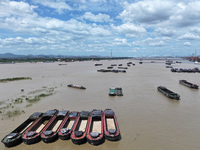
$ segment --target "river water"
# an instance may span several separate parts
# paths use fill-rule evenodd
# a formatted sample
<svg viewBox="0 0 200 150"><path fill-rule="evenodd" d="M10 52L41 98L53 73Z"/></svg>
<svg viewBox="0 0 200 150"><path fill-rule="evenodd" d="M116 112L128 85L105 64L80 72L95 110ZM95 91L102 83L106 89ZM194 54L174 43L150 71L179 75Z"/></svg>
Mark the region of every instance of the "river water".
<svg viewBox="0 0 200 150"><path fill-rule="evenodd" d="M9 118L0 113L0 139L13 130L25 120L30 115L34 112L43 112L55 108L59 110L66 109L72 111L79 111L86 110L111 108L115 111L120 129L122 138L120 141L114 142L106 141L102 144L98 146L93 146L87 143L79 146L73 144L71 140L63 141L58 139L55 143L48 144L41 142L31 145L27 145L23 143L10 149L21 150L34 150L38 149L47 150L52 150L56 149L63 150L72 150L81 149L86 150L91 149L100 150L108 150L112 149L119 150L170 150L200 150L200 94L199 90L194 90L179 84L179 80L184 79L193 83L200 85L200 73L173 73L166 67L164 62L147 63L139 64L137 60L113 60L111 61L106 60L102 61L92 61L78 62L32 63L0 64L0 78L27 77L31 77L32 80L15 81L4 83L0 83L0 100L5 102L23 95L27 95L34 91L43 89L54 88L54 94L44 98L28 107L22 104L17 104L13 106L25 112L20 115ZM97 69L105 69L112 64L122 64L126 67L126 63L131 61L137 65L132 65L128 68L126 73L107 73L97 72ZM169 99L156 90L158 85L162 85L177 93L181 96L179 101ZM108 96L109 87L122 87L124 96L118 96L112 97ZM182 63L173 64L174 67L181 68L189 68L200 67L186 61ZM71 83L86 86L86 90L74 89L66 86ZM0 149L3 150L8 149L1 142ZM102 66L95 66L94 63L102 63ZM60 64L68 64L66 65L58 65ZM24 92L20 91L24 88Z"/></svg>

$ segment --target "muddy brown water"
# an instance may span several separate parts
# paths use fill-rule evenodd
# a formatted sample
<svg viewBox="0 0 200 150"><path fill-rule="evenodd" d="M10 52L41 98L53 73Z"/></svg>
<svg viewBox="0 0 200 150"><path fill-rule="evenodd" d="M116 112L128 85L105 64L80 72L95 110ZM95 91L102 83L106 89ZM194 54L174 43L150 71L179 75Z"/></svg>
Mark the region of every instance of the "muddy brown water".
<svg viewBox="0 0 200 150"><path fill-rule="evenodd" d="M5 64L0 64L0 78L27 77L31 77L32 80L15 81L4 83L0 83L0 101L4 101L24 95L28 95L30 91L34 91L45 87L49 88L54 87L55 94L44 98L28 107L26 107L22 104L16 104L14 105L25 112L18 116L9 118L4 117L0 114L1 119L0 124L0 139L13 130L29 116L34 112L43 112L55 108L60 110L64 109L72 111L78 111L87 110L112 108L116 114L122 138L120 141L116 142L105 141L102 145L97 146L93 146L87 143L79 146L73 144L71 140L62 141L60 139L55 142L48 144L41 142L31 145L27 145L23 143L10 149L21 150L37 150L35 149L50 150L58 149L60 150L93 149L97 150L99 149L108 150L113 149L120 150L124 149L131 150L196 150L200 150L200 91L191 89L179 84L178 80L185 79L200 86L200 73L172 73L169 68L165 68L165 63L147 63L139 64L137 60L115 60L109 61L105 60L103 61L72 62L65 65L57 65L62 62L48 63L27 63ZM97 72L97 69L105 69L112 64L122 64L127 67L126 63L131 61L137 65L128 68L126 73L107 73ZM167 98L156 90L159 85L165 86L175 92L179 93L181 97L179 101L171 100ZM109 87L119 87L123 89L123 96L116 96L112 97L108 96ZM174 67L181 68L192 68L197 67L192 63L184 62L180 64L173 64ZM66 86L71 83L86 86L86 90L74 89ZM4 150L8 149L1 142L0 150ZM95 66L94 63L102 63L102 66ZM20 91L24 88L24 92Z"/></svg>

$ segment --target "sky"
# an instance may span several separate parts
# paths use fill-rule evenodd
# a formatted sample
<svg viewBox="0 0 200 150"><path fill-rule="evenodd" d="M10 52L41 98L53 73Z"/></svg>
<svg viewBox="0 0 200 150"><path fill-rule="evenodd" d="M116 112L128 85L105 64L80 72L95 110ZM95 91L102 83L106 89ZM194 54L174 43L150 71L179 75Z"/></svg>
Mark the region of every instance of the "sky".
<svg viewBox="0 0 200 150"><path fill-rule="evenodd" d="M190 56L195 55L195 49L198 56L200 52L200 1L190 0L0 0L0 54L4 53L23 54L27 55L31 54L36 55L42 54L49 55L62 55L85 56L95 55L100 56L110 56L112 51L112 56L133 57L164 56Z"/></svg>

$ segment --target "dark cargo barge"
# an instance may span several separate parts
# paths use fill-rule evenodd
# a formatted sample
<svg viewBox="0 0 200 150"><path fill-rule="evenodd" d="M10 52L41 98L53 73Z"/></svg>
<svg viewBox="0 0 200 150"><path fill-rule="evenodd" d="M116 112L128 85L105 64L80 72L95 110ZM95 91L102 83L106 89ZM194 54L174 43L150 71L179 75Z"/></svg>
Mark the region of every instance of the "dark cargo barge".
<svg viewBox="0 0 200 150"><path fill-rule="evenodd" d="M36 112L34 113L25 121L9 134L4 137L1 142L4 143L5 146L8 147L12 147L17 145L21 143L22 141L22 135L28 128L29 127L38 119L42 116L43 113L39 112Z"/></svg>
<svg viewBox="0 0 200 150"><path fill-rule="evenodd" d="M178 95L178 94L171 91L165 87L163 86L159 86L157 87L158 91L159 91L164 95L169 98L172 99L179 100L180 99L180 95Z"/></svg>
<svg viewBox="0 0 200 150"><path fill-rule="evenodd" d="M185 80L179 80L179 83L186 86L190 88L197 89L200 87L196 84L193 84L189 82L188 82Z"/></svg>

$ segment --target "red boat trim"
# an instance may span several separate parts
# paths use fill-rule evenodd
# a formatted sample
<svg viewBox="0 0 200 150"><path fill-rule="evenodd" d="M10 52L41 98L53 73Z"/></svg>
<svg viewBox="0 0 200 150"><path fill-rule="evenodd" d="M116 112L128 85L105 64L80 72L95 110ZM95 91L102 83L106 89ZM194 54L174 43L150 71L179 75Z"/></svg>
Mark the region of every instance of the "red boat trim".
<svg viewBox="0 0 200 150"><path fill-rule="evenodd" d="M63 138L61 137L64 137L68 135L71 135L72 132L75 128L77 124L78 120L77 117L78 119L78 115L76 116L71 116L73 117L66 116L61 125L60 124L60 128L58 130L58 134L61 139ZM71 130L66 133L61 133L61 129L64 127L68 120L70 120L71 119L75 119L73 124Z"/></svg>
<svg viewBox="0 0 200 150"><path fill-rule="evenodd" d="M88 129L89 121L88 122L89 117L88 115L87 122L85 130L82 135L78 137L75 135L75 131L77 126L80 121L85 120L87 119L83 119L80 117L80 113L79 116L77 118L77 122L76 126L73 130L71 134L71 138L74 143L76 144L80 144L86 141L83 140L86 140L86 135L88 134L86 134ZM90 116L90 113L89 114Z"/></svg>
<svg viewBox="0 0 200 150"><path fill-rule="evenodd" d="M54 117L54 118L52 122L51 123L49 122L46 126L43 133L42 132L41 137L43 139L49 139L49 140L54 137L57 136L57 135L60 130L60 126L61 128L62 122L66 119L64 118L68 117L69 111L67 111L65 115L64 117L64 115L62 116L63 115L57 116L59 115L55 116ZM57 119L57 123L56 121L55 126L60 119L61 121L61 122L59 126L58 127L54 133L53 131L53 134L46 136L44 133L44 132L48 130L48 129L54 121L55 120Z"/></svg>
<svg viewBox="0 0 200 150"><path fill-rule="evenodd" d="M103 142L104 134L104 128L103 130L104 124L104 113L102 110L101 123L101 132L97 138L93 138L90 134L90 130L92 123L93 117L92 116L93 110L88 119L87 134L86 132L87 136L87 139L90 144L92 144L97 145L102 143Z"/></svg>
<svg viewBox="0 0 200 150"><path fill-rule="evenodd" d="M114 114L112 117L106 117L105 115L104 120L104 129L105 135L110 137L111 138L116 139L114 138L120 135L120 133L119 128L116 117ZM110 134L108 130L107 131L107 127L106 118L113 118L114 120L115 125L116 129L116 130L115 134Z"/></svg>
<svg viewBox="0 0 200 150"><path fill-rule="evenodd" d="M47 124L46 124L39 133L36 133L33 137L29 137L28 138L27 133L31 131L35 131L37 130L33 130L31 129L35 127L34 126L38 124L38 122L41 122L39 121L45 118L47 118L50 116L44 116L40 118L36 121L23 133L22 138L24 142L24 143L28 144L32 144L39 141L40 139L40 134L43 133L46 128L46 125L48 125L50 123L52 123L55 117L55 116L50 117L50 118ZM56 111L54 115L57 114L58 111Z"/></svg>

